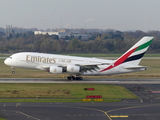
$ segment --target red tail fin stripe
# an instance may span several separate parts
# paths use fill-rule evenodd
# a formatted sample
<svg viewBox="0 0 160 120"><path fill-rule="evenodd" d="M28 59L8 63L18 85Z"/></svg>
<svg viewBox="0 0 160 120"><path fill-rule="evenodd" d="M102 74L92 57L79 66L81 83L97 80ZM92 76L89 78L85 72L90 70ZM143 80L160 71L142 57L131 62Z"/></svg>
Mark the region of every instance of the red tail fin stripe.
<svg viewBox="0 0 160 120"><path fill-rule="evenodd" d="M115 66L111 65L108 67L100 71L101 72L108 70L117 66L124 62L138 47L137 47L133 49L128 52L118 59L114 64L114 65Z"/></svg>

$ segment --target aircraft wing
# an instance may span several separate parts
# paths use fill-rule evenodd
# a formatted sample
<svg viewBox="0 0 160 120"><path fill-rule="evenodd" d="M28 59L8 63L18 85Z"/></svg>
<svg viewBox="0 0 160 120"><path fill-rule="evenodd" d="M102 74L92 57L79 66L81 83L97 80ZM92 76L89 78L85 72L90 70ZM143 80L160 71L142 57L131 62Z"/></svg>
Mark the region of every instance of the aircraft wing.
<svg viewBox="0 0 160 120"><path fill-rule="evenodd" d="M74 65L83 66L89 66L92 65L90 66L95 65L111 65L111 63L103 63L97 62L99 63L88 63L80 64L76 64Z"/></svg>
<svg viewBox="0 0 160 120"><path fill-rule="evenodd" d="M92 71L96 71L96 69L99 69L98 65L110 65L113 63L90 63L88 64L75 64L75 66L80 66L81 68L81 72ZM50 66L38 66L35 68L42 70L49 71ZM64 68L68 66L66 64L64 65L55 65L55 66Z"/></svg>
<svg viewBox="0 0 160 120"><path fill-rule="evenodd" d="M90 72L97 71L97 69L99 69L98 65L110 65L113 63L88 63L90 64L86 63L88 64L75 64L76 66L80 66L81 68L81 72L85 72L90 71Z"/></svg>

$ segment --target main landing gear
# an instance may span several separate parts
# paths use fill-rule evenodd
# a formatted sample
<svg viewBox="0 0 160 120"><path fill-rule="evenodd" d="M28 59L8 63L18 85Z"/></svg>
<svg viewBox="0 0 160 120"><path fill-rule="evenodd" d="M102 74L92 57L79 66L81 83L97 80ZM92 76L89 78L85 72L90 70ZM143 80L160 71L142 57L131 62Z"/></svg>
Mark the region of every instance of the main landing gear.
<svg viewBox="0 0 160 120"><path fill-rule="evenodd" d="M77 77L73 76L68 76L67 79L70 80L83 80L83 77L81 77L75 76Z"/></svg>

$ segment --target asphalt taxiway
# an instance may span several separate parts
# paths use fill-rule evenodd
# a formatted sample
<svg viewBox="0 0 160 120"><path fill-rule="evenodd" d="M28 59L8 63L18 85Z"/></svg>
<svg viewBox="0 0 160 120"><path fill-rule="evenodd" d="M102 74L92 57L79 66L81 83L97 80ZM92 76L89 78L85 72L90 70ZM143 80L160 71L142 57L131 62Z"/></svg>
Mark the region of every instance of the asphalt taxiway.
<svg viewBox="0 0 160 120"><path fill-rule="evenodd" d="M159 115L160 107L160 103L149 103L131 102L128 101L128 103L123 101L124 102L112 103L1 103L0 106L0 117L6 118L8 120L76 120L105 120L134 120L159 120L160 114Z"/></svg>
<svg viewBox="0 0 160 120"><path fill-rule="evenodd" d="M112 103L88 102L90 103L59 103L61 102L55 103L0 103L0 117L5 118L8 120L54 120L52 119L61 120L100 120L107 120L105 119L112 120L143 120L141 119L150 120L159 120L160 114L160 79L106 79L87 79L83 81L68 81L64 79L41 79L39 78L35 79L31 79L25 78L27 79L21 78L17 79L1 78L0 83L79 83L94 84L92 83L99 84L117 84L123 86L138 97L140 99L124 99L120 102Z"/></svg>

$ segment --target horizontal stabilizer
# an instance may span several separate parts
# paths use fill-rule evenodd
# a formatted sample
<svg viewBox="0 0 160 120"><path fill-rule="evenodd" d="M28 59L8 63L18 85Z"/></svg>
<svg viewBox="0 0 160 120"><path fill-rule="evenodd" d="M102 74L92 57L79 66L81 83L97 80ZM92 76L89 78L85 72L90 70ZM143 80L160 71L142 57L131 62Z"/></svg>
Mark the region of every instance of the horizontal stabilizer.
<svg viewBox="0 0 160 120"><path fill-rule="evenodd" d="M137 65L139 66L133 66L123 67L126 69L138 69L145 68L145 69L150 67L146 66L141 66Z"/></svg>

